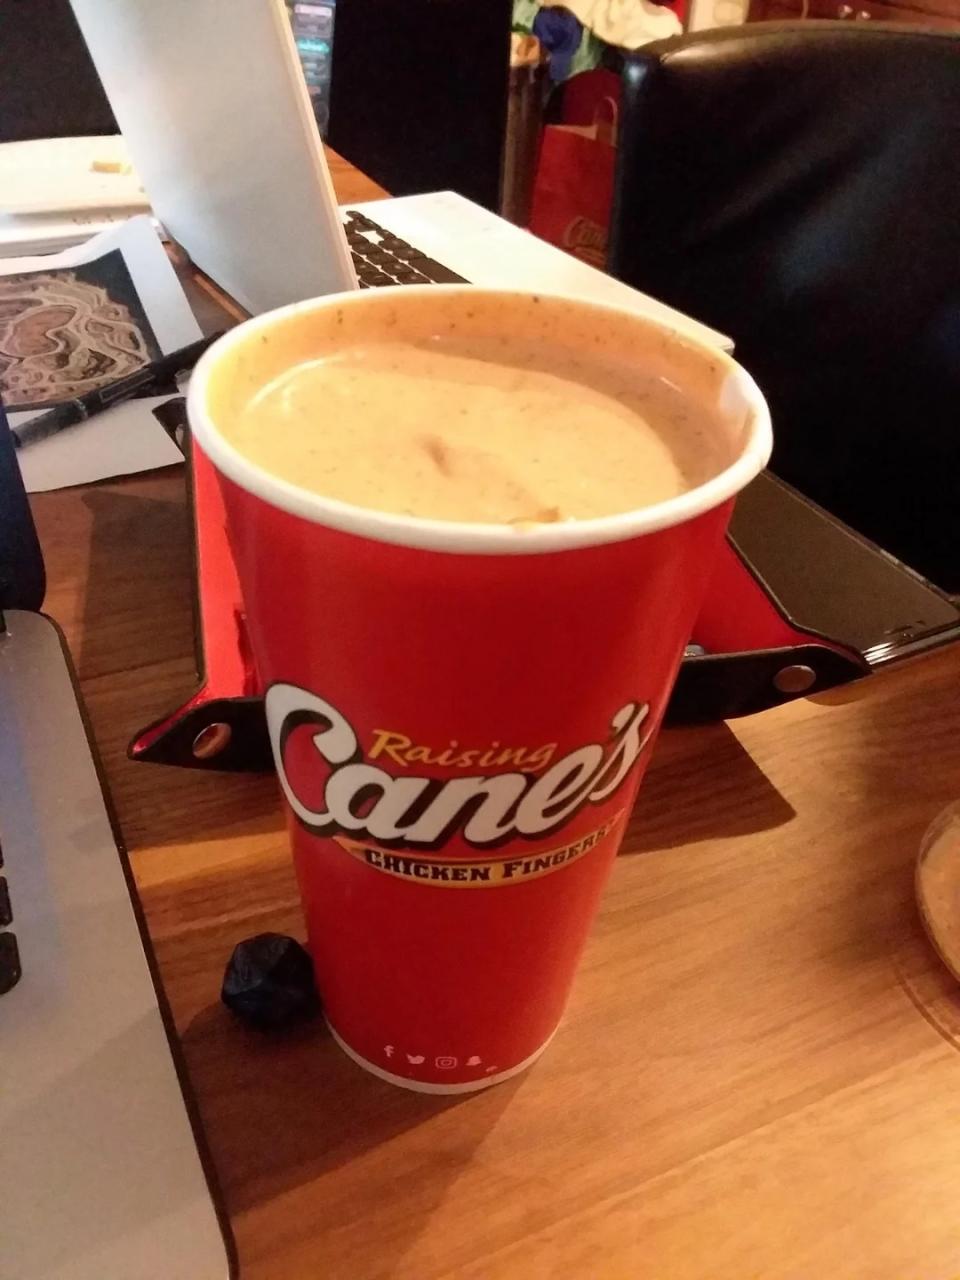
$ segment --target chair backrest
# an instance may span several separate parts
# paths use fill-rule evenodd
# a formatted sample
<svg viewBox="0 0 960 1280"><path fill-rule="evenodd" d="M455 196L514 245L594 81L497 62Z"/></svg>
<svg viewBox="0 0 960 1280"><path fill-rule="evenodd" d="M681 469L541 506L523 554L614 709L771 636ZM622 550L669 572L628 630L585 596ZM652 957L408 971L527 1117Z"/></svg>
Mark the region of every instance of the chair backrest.
<svg viewBox="0 0 960 1280"><path fill-rule="evenodd" d="M21 141L41 138L112 134L117 131L112 113L68 0L0 0L0 142Z"/></svg>
<svg viewBox="0 0 960 1280"><path fill-rule="evenodd" d="M609 261L612 273L735 337L739 358L754 373L771 402L775 432L774 471L941 585L960 591L960 35L878 24L795 22L695 34L645 47L625 68L623 121Z"/></svg>

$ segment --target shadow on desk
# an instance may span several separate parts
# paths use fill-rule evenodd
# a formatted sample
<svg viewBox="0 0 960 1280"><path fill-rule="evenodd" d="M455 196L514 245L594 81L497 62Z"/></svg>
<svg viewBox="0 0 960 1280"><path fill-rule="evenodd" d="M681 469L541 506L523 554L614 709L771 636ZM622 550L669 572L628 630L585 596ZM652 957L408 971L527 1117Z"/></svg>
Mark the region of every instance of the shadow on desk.
<svg viewBox="0 0 960 1280"><path fill-rule="evenodd" d="M379 1237L376 1247L384 1250L384 1233L390 1236L389 1250L401 1258L407 1245L422 1234L439 1201L445 1198L523 1084L524 1076L482 1093L440 1098L399 1089L361 1070L340 1050L320 1020L282 1034L264 1034L245 1028L218 1005L201 1010L183 1031L182 1041L232 1220L280 1196L291 1195L288 1228L307 1237L317 1232L317 1222L298 1221L293 1210L296 1188L323 1182L322 1198L314 1185L310 1204L323 1203L323 1230L328 1235L366 1218ZM430 1122L453 1108L469 1106L470 1124L463 1127L461 1140L451 1143L449 1126L440 1145ZM392 1142L406 1133L402 1168L394 1162ZM397 1180L403 1180L404 1214L398 1217L391 1207L398 1198ZM354 1275L368 1274L360 1257ZM243 1253L241 1216L238 1242Z"/></svg>
<svg viewBox="0 0 960 1280"><path fill-rule="evenodd" d="M719 838L749 835L781 826L795 817L795 812L751 758L725 723L686 729L667 729L660 735L624 840L620 856L663 850Z"/></svg>
<svg viewBox="0 0 960 1280"><path fill-rule="evenodd" d="M126 846L191 845L214 836L251 836L282 832L278 792L274 777L209 773L136 763L127 760L127 744L139 729L189 696L197 686L192 599L193 557L182 472L168 471L38 497L34 504L48 565L56 569L46 608L65 629Z"/></svg>
<svg viewBox="0 0 960 1280"><path fill-rule="evenodd" d="M82 682L103 674L149 666L193 654L193 617L192 602L193 554L184 493L173 490L174 498L136 492L120 483L90 487L81 494L89 529L81 637L74 654ZM144 705L143 714L148 720L154 709ZM171 494L169 483L162 493Z"/></svg>

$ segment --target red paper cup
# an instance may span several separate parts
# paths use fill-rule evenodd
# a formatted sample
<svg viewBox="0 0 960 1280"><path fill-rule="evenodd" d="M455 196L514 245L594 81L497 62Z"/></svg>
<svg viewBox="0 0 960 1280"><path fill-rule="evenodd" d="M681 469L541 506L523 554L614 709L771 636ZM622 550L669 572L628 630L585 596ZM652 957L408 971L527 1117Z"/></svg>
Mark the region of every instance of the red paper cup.
<svg viewBox="0 0 960 1280"><path fill-rule="evenodd" d="M768 411L754 381L723 352L631 312L571 300L427 285L341 295L288 307L249 321L221 339L202 360L191 381L189 407L195 438L218 470L282 790L317 979L331 1031L347 1053L369 1071L397 1085L433 1093L465 1093L504 1080L535 1061L557 1029L602 889L622 836L736 494L766 463L771 443ZM727 464L704 485L661 504L610 517L527 528L409 518L350 506L282 481L249 462L220 432L234 411L271 371L361 337L388 318L397 335L427 294L438 333L448 324L491 323L508 336L555 325L557 342L583 333L688 387L694 403L721 408ZM268 350L280 366L264 368Z"/></svg>

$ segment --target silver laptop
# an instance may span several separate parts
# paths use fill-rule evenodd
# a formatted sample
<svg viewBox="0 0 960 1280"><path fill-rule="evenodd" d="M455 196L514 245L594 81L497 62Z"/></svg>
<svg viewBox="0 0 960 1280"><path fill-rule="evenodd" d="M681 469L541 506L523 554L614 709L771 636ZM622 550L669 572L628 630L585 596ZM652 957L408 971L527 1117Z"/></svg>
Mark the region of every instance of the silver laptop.
<svg viewBox="0 0 960 1280"><path fill-rule="evenodd" d="M150 1280L163 1276L195 1280L227 1280L232 1273L230 1258L185 1104L178 1064L161 1009L140 924L105 804L60 636L51 622L38 612L0 610L0 1140L5 1172L0 1204L0 1276L8 1280Z"/></svg>
<svg viewBox="0 0 960 1280"><path fill-rule="evenodd" d="M338 210L284 0L72 0L74 11L156 215L197 266L253 313L305 298L346 289L407 282L464 280L483 285L571 293L636 309L728 347L723 336L645 296L449 191Z"/></svg>
<svg viewBox="0 0 960 1280"><path fill-rule="evenodd" d="M132 897L130 872L110 820L63 640L52 622L37 611L44 594L43 565L4 414L0 404L0 1142L5 1176L0 1194L0 1276L5 1280L152 1280L162 1275L190 1280L227 1280L232 1266L189 1115L172 1030L153 972L147 935Z"/></svg>

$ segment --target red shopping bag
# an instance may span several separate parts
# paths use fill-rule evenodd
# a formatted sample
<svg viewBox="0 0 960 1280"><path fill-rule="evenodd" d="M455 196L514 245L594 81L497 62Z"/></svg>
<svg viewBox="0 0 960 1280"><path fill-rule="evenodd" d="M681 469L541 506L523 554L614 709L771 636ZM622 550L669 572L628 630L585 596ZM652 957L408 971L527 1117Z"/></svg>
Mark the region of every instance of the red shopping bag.
<svg viewBox="0 0 960 1280"><path fill-rule="evenodd" d="M611 98L606 98L598 106L593 125L551 125L544 128L534 186L529 228L535 235L600 268L605 266L608 229L613 193L617 107Z"/></svg>

